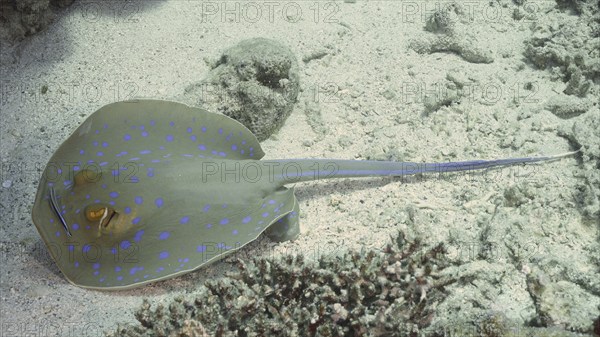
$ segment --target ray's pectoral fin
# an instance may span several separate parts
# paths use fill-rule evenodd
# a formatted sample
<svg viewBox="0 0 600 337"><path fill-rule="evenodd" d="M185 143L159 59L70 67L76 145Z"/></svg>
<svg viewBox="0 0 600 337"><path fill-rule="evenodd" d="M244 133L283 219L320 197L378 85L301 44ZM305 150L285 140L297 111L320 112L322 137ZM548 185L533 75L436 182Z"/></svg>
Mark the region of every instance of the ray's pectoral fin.
<svg viewBox="0 0 600 337"><path fill-rule="evenodd" d="M293 210L269 226L265 232L266 235L272 240L276 242L281 242L296 239L300 233L299 220L299 204L295 196L293 196L294 205ZM294 193L293 189L289 189L286 193Z"/></svg>

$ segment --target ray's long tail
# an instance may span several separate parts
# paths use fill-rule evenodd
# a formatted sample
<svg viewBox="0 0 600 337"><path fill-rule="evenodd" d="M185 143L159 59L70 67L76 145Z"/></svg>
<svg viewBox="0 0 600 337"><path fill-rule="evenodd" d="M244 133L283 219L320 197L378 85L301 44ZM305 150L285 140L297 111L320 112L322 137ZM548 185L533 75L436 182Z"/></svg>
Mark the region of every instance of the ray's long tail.
<svg viewBox="0 0 600 337"><path fill-rule="evenodd" d="M477 170L521 164L537 163L550 161L573 155L581 150L549 156L510 158L489 160L478 160L454 162L426 163L356 160L303 159L269 160L262 162L269 168L273 178L278 184L282 185L306 181L337 178L364 177L391 176L400 176L424 173L442 173Z"/></svg>

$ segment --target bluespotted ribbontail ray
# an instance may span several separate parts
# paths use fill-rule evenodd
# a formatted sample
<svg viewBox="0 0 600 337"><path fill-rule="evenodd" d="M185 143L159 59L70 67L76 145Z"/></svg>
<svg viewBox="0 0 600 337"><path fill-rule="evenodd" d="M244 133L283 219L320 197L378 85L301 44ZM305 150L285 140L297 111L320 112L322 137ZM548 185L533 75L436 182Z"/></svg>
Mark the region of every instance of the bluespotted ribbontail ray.
<svg viewBox="0 0 600 337"><path fill-rule="evenodd" d="M80 287L111 290L127 289L190 272L223 257L253 241L263 232L278 241L294 239L299 233L298 214L300 208L292 190L284 186L298 182L331 178L380 176L397 176L421 173L463 171L551 160L569 155L573 152L552 156L437 163L423 163L314 159L260 160L264 154L257 140L249 130L233 119L175 102L156 100L135 100L109 104L92 114L60 147L51 158L41 178L32 214L34 223L60 270L70 282Z"/></svg>

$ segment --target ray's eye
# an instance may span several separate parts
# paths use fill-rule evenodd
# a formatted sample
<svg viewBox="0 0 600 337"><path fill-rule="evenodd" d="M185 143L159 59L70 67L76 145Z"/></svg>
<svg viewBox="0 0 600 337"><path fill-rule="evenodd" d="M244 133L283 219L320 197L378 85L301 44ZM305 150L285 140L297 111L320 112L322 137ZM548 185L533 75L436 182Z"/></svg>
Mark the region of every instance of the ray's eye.
<svg viewBox="0 0 600 337"><path fill-rule="evenodd" d="M118 218L118 213L111 207L99 204L88 205L85 211L85 215L88 221L93 222L98 222L99 225L99 229L103 229L108 227L111 221L112 220Z"/></svg>
<svg viewBox="0 0 600 337"><path fill-rule="evenodd" d="M100 173L88 169L84 169L80 171L74 176L74 180L75 186L82 186L86 184L91 183L98 182L101 175Z"/></svg>

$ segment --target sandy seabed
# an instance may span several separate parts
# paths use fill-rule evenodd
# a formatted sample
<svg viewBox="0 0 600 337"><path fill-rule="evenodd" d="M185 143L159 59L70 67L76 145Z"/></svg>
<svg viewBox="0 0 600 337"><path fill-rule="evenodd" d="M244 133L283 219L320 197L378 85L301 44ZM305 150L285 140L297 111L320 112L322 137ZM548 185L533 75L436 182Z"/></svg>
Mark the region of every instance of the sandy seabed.
<svg viewBox="0 0 600 337"><path fill-rule="evenodd" d="M203 282L234 268L231 257L184 276L127 291L106 292L81 289L67 282L47 253L30 215L40 174L53 152L87 116L107 103L138 97L169 99L181 96L187 86L202 79L209 70L209 61L245 38L266 37L287 45L299 59L302 91L293 112L280 131L262 143L267 158L330 158L435 162L558 154L583 148L579 155L531 167L513 167L477 175L430 176L410 179L377 178L306 183L296 187L301 209L301 235L293 242L275 243L264 237L245 248L246 257L273 256L288 252L302 252L309 259L350 249L381 249L399 229L432 245L443 241L456 265L448 273L474 276L474 282L449 286L449 297L436 308L439 322L499 311L516 324L526 324L543 315L546 324L589 334L600 313L598 187L599 134L598 89L598 70L582 67L577 83L575 70L566 79L559 59L535 59L527 49L534 37L552 37L555 31L586 19L575 10L546 0L521 7L510 1L482 2L436 21L428 18L447 3L378 1L336 2L267 2L134 1L130 2L76 2L62 12L50 27L18 44L2 46L0 134L1 182L1 311L3 336L24 335L99 336L116 328L117 323L137 323L133 314L145 297L153 303L167 303L175 297L195 293ZM543 280L547 293L532 294L528 285L532 278ZM598 39L573 36L585 45Z"/></svg>

